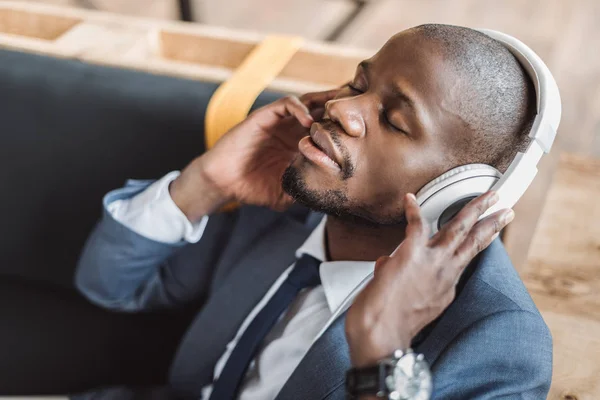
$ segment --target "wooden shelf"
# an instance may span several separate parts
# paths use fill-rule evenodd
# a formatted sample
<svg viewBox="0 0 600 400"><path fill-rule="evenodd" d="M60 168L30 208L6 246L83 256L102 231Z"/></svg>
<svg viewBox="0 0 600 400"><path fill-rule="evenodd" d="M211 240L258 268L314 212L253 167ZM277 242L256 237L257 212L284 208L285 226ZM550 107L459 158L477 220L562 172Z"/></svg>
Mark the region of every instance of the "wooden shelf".
<svg viewBox="0 0 600 400"><path fill-rule="evenodd" d="M81 22L81 19L75 18L64 17L56 15L50 15L18 9L4 8L0 10L0 34L30 37L45 40L54 40L76 25Z"/></svg>
<svg viewBox="0 0 600 400"><path fill-rule="evenodd" d="M43 4L0 1L0 47L64 58L72 58L87 62L207 81L221 82L226 80L252 50L266 35L244 31L175 21L147 19ZM307 41L268 89L289 93L301 93L339 86L352 78L358 62L370 56L375 52L346 46L338 46L311 41Z"/></svg>

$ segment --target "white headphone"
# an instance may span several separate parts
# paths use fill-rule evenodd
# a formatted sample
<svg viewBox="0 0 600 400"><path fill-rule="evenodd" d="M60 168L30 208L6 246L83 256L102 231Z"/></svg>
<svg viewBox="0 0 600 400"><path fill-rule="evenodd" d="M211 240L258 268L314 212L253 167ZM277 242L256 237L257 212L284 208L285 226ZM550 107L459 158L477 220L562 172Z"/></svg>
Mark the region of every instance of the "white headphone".
<svg viewBox="0 0 600 400"><path fill-rule="evenodd" d="M441 226L449 220L467 203L474 198L492 189L498 193L499 201L482 216L482 218L498 210L513 207L532 182L537 172L537 165L543 154L549 152L555 138L561 117L561 101L558 87L550 71L538 55L526 45L515 38L500 32L483 29L479 31L502 43L518 60L533 82L536 94L536 115L529 135L531 141L525 153L519 152L503 175L492 166L484 164L470 164L455 168L441 175L420 189L416 196L423 216L429 223L432 235L438 231Z"/></svg>

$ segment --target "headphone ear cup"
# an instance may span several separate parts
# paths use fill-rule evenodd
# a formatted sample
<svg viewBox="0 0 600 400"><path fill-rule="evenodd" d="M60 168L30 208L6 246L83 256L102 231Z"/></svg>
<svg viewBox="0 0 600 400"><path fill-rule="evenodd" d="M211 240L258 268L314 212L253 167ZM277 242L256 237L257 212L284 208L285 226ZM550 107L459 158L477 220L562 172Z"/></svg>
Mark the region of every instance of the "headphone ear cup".
<svg viewBox="0 0 600 400"><path fill-rule="evenodd" d="M483 164L469 164L452 169L433 180L423 187L416 195L417 201L421 207L421 213L429 225L431 235L435 234L442 226L450 220L470 201L491 189L502 176L500 172L491 166Z"/></svg>
<svg viewBox="0 0 600 400"><path fill-rule="evenodd" d="M456 216L460 211L464 207L471 201L478 196L474 195L473 196L469 196L459 200L447 207L441 214L437 222L437 226L438 230L444 225Z"/></svg>

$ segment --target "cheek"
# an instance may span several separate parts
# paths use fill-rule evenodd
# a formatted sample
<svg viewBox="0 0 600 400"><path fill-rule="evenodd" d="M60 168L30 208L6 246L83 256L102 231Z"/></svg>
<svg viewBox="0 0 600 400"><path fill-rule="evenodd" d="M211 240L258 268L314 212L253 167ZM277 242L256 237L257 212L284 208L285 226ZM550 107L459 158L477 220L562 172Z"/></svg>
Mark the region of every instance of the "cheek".
<svg viewBox="0 0 600 400"><path fill-rule="evenodd" d="M398 150L394 151L385 151L380 150L372 152L370 157L362 157L356 167L356 174L348 183L348 195L363 204L372 204L375 208L387 211L395 210L401 202L404 195L409 192L416 193L424 183L424 174L429 168L426 153L406 144L385 147Z"/></svg>
<svg viewBox="0 0 600 400"><path fill-rule="evenodd" d="M372 160L363 162L357 165L355 174L352 179L348 180L348 196L358 203L365 205L372 205L377 208L388 208L390 204L395 203L397 199L402 197L401 193L405 193L405 185L404 180L399 172L402 167L400 165L386 162L386 160L380 157Z"/></svg>

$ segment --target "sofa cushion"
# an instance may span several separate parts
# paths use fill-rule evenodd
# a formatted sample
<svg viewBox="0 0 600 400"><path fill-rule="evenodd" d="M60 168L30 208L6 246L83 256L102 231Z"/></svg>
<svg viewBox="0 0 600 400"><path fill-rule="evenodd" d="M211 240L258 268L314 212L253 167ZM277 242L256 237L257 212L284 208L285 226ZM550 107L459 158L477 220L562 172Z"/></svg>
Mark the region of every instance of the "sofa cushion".
<svg viewBox="0 0 600 400"><path fill-rule="evenodd" d="M87 64L78 61L0 50L0 209L3 213L0 235L0 275L9 275L71 287L73 273L79 253L88 234L101 214L101 197L108 191L122 185L127 178L157 178L169 171L181 168L204 150L203 123L206 105L218 84L174 78ZM256 106L266 104L281 95L266 92L258 98Z"/></svg>

